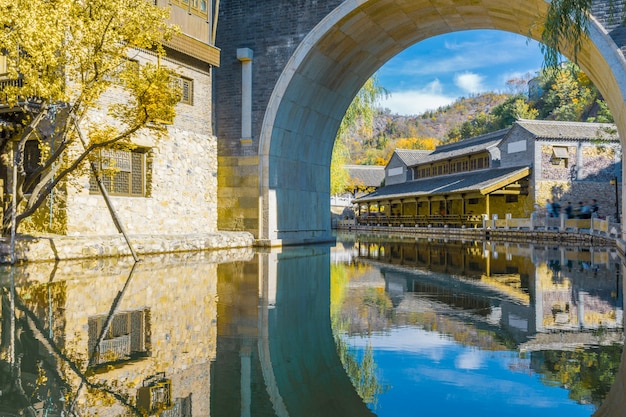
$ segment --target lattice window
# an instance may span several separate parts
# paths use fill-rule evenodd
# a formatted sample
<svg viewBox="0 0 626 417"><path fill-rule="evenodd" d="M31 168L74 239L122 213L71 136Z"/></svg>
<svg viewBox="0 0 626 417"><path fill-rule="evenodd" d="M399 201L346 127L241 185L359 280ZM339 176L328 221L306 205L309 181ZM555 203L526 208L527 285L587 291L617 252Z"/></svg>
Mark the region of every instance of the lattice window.
<svg viewBox="0 0 626 417"><path fill-rule="evenodd" d="M193 105L194 88L193 87L193 80L188 78L182 77L178 77L175 81L180 91L181 97L180 102L189 105Z"/></svg>
<svg viewBox="0 0 626 417"><path fill-rule="evenodd" d="M89 354L96 353L92 364L97 365L112 362L129 360L138 355L146 355L149 343L148 334L150 329L149 324L149 309L125 312L121 312L114 315L107 330L98 344L103 329L107 321L107 316L102 315L98 316L93 316L88 318L88 342Z"/></svg>
<svg viewBox="0 0 626 417"><path fill-rule="evenodd" d="M104 186L108 193L112 195L129 196L145 196L146 183L145 156L145 150L120 150L109 149L100 151L100 163L101 175ZM90 191L98 194L99 190L95 177L92 175L90 179Z"/></svg>

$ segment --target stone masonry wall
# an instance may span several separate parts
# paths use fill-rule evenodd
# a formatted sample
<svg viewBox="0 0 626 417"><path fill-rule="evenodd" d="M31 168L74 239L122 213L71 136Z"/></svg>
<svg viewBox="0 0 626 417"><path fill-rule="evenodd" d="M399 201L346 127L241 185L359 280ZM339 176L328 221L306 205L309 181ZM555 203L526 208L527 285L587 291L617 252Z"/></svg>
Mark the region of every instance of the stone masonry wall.
<svg viewBox="0 0 626 417"><path fill-rule="evenodd" d="M268 102L275 85L287 62L309 31L338 5L342 0L296 0L267 2L254 0L232 0L220 4L220 14L216 40L216 44L221 50L221 66L215 69L216 119L216 135L220 138L219 151L221 156L237 155L242 156L257 155L260 131ZM241 63L237 58L237 48L249 48L253 51L252 68L253 79L252 84L252 131L253 145L242 145L238 142L241 138Z"/></svg>
<svg viewBox="0 0 626 417"><path fill-rule="evenodd" d="M599 202L599 216L610 216L615 219L616 207L616 198L615 185L611 183L611 179L618 174L615 169L619 156L619 144L608 144L600 147L592 142L582 142L578 148L575 143L538 143L537 159L541 162L542 169L535 177L535 202L544 208L547 199L558 200L563 209L569 200L576 209L579 202L588 203L594 198ZM568 146L570 157L566 165L564 161L557 165L552 164L553 145ZM576 161L582 165L580 170L575 168ZM578 177L571 178L578 170ZM617 194L621 194L620 186Z"/></svg>
<svg viewBox="0 0 626 417"><path fill-rule="evenodd" d="M149 162L147 182L148 197L128 197L110 196L121 221L128 233L136 234L147 233L154 234L209 233L217 231L217 139L211 135L211 74L169 61L177 73L193 80L194 88L193 105L179 103L176 108L177 114L173 124L168 127L168 136L157 141L149 130L138 137L134 143L150 148L151 156ZM68 191L67 218L67 235L104 235L118 233L101 195L90 193L88 175L79 180L79 189L69 186ZM117 93L106 94L103 102L105 106L121 98ZM154 61L154 57L143 53L139 62Z"/></svg>

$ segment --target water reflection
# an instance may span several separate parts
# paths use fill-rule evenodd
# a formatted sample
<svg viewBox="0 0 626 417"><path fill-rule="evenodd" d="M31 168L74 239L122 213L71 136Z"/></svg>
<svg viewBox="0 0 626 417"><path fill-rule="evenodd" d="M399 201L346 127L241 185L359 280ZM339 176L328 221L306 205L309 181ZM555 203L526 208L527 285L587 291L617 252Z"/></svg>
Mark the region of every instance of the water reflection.
<svg viewBox="0 0 626 417"><path fill-rule="evenodd" d="M335 252L337 281L348 281L338 296L340 322L350 324L344 327L344 342L352 345L353 355L366 357L371 350L383 384L393 387L370 405L381 416L413 415L396 405L403 396L412 395L422 409L441 415L453 415L460 409L472 409L471 415L498 410L499 415L549 415L560 414L589 416L602 404L618 371L623 339L623 308L620 259L614 250L526 246L471 242L452 242L362 236L348 241ZM612 407L612 411L623 410L623 394L619 393Z"/></svg>
<svg viewBox="0 0 626 417"><path fill-rule="evenodd" d="M535 378L528 386L579 393L573 405L588 415L601 403L617 371L621 345L614 349L612 341L622 341L622 293L619 260L613 251L590 251L575 257L565 250L509 247L505 250L475 243L445 245L350 237L334 247L312 246L255 252L248 249L146 258L136 265L131 259L31 264L17 268L0 270L1 309L0 314L0 416L227 416L387 416L414 415L417 407L428 415L458 415L460 409L445 409L459 404L445 400L460 385L454 370L481 370L480 378L490 384L506 381L510 373L525 373ZM410 381L395 378L397 372L427 382L428 394L438 406L439 412L427 411ZM487 389L473 404L475 416L481 413L480 406L501 407ZM507 370L484 366L494 356ZM448 368L437 368L433 364L455 358ZM419 368L411 360L415 355L425 358ZM436 390L436 382L444 380L447 388ZM558 401L546 393L545 401Z"/></svg>

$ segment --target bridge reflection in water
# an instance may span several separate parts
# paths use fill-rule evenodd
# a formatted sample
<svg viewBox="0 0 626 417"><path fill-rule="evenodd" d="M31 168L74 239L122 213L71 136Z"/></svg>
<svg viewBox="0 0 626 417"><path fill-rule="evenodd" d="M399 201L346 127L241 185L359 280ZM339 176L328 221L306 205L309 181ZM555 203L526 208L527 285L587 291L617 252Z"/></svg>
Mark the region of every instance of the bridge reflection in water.
<svg viewBox="0 0 626 417"><path fill-rule="evenodd" d="M507 349L533 351L557 348L572 352L572 347L623 339L620 260L613 251L577 251L512 246L497 248L477 243L395 242L349 236L350 242L342 239L337 247L311 246L256 252L248 249L146 258L136 265L129 259L36 264L1 271L2 302L0 336L0 415L85 415L116 416L139 415L215 417L228 416L346 416L391 415L374 405L390 391L383 364L377 364L376 350L366 365L353 342L355 334L388 330L405 312L416 313L415 296L425 295L433 306L455 312L455 321L479 328ZM349 295L357 288L373 288L379 299L389 299L376 321L350 320ZM597 415L623 415L622 386L626 373L620 370L616 385ZM349 268L364 264L376 271L374 282L336 279L337 266ZM419 322L402 323L433 332ZM404 401L407 410L415 410L417 404ZM372 307L372 298L368 301L357 309ZM365 382L363 370L374 371Z"/></svg>

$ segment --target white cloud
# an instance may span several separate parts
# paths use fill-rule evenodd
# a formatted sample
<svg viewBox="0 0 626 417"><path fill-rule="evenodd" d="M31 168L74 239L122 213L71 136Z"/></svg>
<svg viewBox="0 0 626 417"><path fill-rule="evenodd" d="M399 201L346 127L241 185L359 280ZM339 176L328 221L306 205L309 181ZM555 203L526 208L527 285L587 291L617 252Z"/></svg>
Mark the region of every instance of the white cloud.
<svg viewBox="0 0 626 417"><path fill-rule="evenodd" d="M455 85L456 85L463 90L468 93L478 93L485 90L482 84L484 77L474 73L466 72L467 73L459 74L455 75L454 79Z"/></svg>
<svg viewBox="0 0 626 417"><path fill-rule="evenodd" d="M445 106L455 101L456 97L443 94L440 80L434 80L423 89L395 91L388 97L380 101L381 107L390 109L392 113L403 115L418 115L430 110L435 110L440 107Z"/></svg>
<svg viewBox="0 0 626 417"><path fill-rule="evenodd" d="M482 353L476 349L469 349L462 352L455 360L455 364L458 369L473 370L482 369L484 360Z"/></svg>

